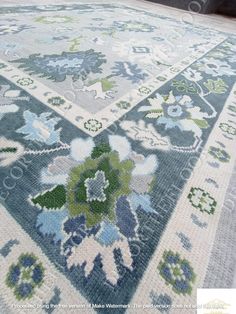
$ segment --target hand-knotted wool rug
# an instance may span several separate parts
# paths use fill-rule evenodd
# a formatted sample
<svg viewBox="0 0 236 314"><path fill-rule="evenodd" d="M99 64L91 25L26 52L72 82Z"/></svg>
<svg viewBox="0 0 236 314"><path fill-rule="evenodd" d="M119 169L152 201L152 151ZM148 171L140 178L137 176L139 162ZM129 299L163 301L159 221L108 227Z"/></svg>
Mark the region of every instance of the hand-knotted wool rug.
<svg viewBox="0 0 236 314"><path fill-rule="evenodd" d="M27 309L39 313L66 313L73 311L108 313L142 313L144 304L148 312L173 313L176 305L195 305L197 288L225 286L227 279L232 269L227 268L233 239L224 225L224 212L230 217L232 211L224 209L223 205L235 158L236 128L236 39L233 35L159 15L151 10L138 9L133 5L82 2L77 4L53 5L1 6L0 11L0 217L0 298L2 313L25 313ZM216 261L218 241L228 261ZM194 312L189 308L186 313Z"/></svg>

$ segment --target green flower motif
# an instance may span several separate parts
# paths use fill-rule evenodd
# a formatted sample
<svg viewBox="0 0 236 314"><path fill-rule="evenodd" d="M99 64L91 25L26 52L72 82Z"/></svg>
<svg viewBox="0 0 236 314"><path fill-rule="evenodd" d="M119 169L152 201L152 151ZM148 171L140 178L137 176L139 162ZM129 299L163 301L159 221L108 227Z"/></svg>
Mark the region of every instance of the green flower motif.
<svg viewBox="0 0 236 314"><path fill-rule="evenodd" d="M217 94L222 94L226 92L227 92L227 88L229 87L223 80L218 78L217 80L208 79L207 81L203 83L206 88L207 88L209 92Z"/></svg>
<svg viewBox="0 0 236 314"><path fill-rule="evenodd" d="M215 158L216 159L217 159L222 162L229 162L230 158L230 156L225 150L211 146L209 149L209 154Z"/></svg>
<svg viewBox="0 0 236 314"><path fill-rule="evenodd" d="M191 94L197 94L198 92L197 87L194 85L196 84L190 83L186 80L173 80L172 84L171 85L177 89L177 91L185 93L184 92Z"/></svg>
<svg viewBox="0 0 236 314"><path fill-rule="evenodd" d="M4 63L0 63L0 69L6 68L6 65Z"/></svg>
<svg viewBox="0 0 236 314"><path fill-rule="evenodd" d="M131 105L129 102L125 101L121 101L117 103L116 106L121 109L125 109L125 110L129 108Z"/></svg>
<svg viewBox="0 0 236 314"><path fill-rule="evenodd" d="M220 123L220 126L219 126L223 132L227 133L231 135L236 135L236 128L235 128L227 123Z"/></svg>
<svg viewBox="0 0 236 314"><path fill-rule="evenodd" d="M188 196L188 198L193 207L197 208L202 212L204 213L205 212L209 214L214 214L214 212L216 208L217 203L213 197L207 192L200 188L192 187Z"/></svg>
<svg viewBox="0 0 236 314"><path fill-rule="evenodd" d="M34 83L34 81L30 78L20 78L22 79L18 79L17 82L19 84L22 86L28 86Z"/></svg>
<svg viewBox="0 0 236 314"><path fill-rule="evenodd" d="M187 294L191 295L192 288L191 284L195 281L196 276L189 262L185 259L181 259L178 253L174 254L170 249L169 251L164 251L163 258L158 267L160 274L167 284L171 285L174 292L185 295Z"/></svg>
<svg viewBox="0 0 236 314"><path fill-rule="evenodd" d="M19 300L30 299L33 295L36 288L41 286L43 282L44 274L44 269L41 262L39 262L37 257L31 253L27 253L21 255L18 260L17 264L12 264L9 269L7 276L6 281L7 286L13 289L15 297Z"/></svg>
<svg viewBox="0 0 236 314"><path fill-rule="evenodd" d="M84 124L84 127L88 130L93 132L97 132L98 130L102 128L102 123L100 122L96 119L91 119L87 120Z"/></svg>
<svg viewBox="0 0 236 314"><path fill-rule="evenodd" d="M48 99L48 103L54 106L60 106L64 104L65 102L65 101L62 97L58 96L56 96Z"/></svg>
<svg viewBox="0 0 236 314"><path fill-rule="evenodd" d="M141 86L138 90L140 93L144 95L149 94L151 93L151 89L144 86L142 88Z"/></svg>
<svg viewBox="0 0 236 314"><path fill-rule="evenodd" d="M105 218L111 221L115 221L115 205L117 200L120 196L127 195L131 192L129 187L131 179L131 172L134 167L133 161L127 160L120 162L118 153L114 152L109 152L101 154L100 156L98 151L92 153L93 157L97 155L100 157L96 158L87 158L84 163L72 169L69 178L69 182L67 186L67 196L68 208L71 216L77 216L81 214L85 214L88 227L98 224Z"/></svg>

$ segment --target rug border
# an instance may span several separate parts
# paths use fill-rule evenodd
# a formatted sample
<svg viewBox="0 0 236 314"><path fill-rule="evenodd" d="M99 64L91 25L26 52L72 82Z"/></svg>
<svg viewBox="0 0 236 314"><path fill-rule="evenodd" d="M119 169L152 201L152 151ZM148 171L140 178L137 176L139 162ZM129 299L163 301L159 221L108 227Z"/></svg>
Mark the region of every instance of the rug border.
<svg viewBox="0 0 236 314"><path fill-rule="evenodd" d="M236 196L232 194L236 186L236 159L235 164L227 190L225 197L224 203L221 210L221 214L217 229L215 238L209 262L207 269L207 273L204 280L203 288L209 288L207 289L218 288L232 288L233 283L236 272ZM222 238L222 233L224 235Z"/></svg>

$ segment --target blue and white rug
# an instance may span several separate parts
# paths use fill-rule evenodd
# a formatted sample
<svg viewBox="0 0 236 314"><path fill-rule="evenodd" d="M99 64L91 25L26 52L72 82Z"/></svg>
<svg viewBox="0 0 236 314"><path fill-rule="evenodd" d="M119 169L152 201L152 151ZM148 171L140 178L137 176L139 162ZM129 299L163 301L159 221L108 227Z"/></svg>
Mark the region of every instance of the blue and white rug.
<svg viewBox="0 0 236 314"><path fill-rule="evenodd" d="M24 307L32 308L39 313L64 313L74 309L87 313L96 311L104 313L142 312L144 303L150 312L171 313L178 304L196 304L196 291L210 280L211 255L222 218L222 208L235 159L236 123L236 38L232 35L158 15L151 10L144 10L121 4L82 3L78 4L0 7L0 208L0 299L5 313L19 313ZM222 265L219 274L227 271Z"/></svg>

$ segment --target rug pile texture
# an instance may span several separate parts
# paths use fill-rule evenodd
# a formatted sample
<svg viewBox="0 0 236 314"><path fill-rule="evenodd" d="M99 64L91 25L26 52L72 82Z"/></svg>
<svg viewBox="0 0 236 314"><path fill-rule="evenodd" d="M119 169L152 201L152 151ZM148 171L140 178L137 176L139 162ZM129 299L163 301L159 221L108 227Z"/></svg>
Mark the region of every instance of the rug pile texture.
<svg viewBox="0 0 236 314"><path fill-rule="evenodd" d="M195 305L197 288L226 286L232 273L231 260L232 243L235 239L230 232L235 228L230 219L234 213L229 206L223 206L226 197L234 194L229 185L235 162L236 122L236 39L233 35L159 15L155 12L121 4L83 2L75 4L52 5L4 6L0 8L0 273L0 293L1 313L17 313L32 307L36 313L63 313L76 310L85 313L139 313L143 313L143 304L148 312L173 313L177 305Z"/></svg>

